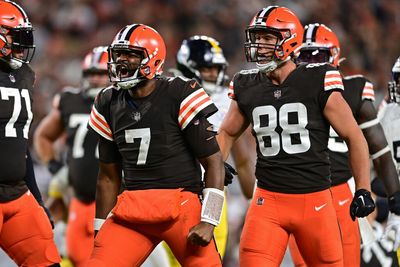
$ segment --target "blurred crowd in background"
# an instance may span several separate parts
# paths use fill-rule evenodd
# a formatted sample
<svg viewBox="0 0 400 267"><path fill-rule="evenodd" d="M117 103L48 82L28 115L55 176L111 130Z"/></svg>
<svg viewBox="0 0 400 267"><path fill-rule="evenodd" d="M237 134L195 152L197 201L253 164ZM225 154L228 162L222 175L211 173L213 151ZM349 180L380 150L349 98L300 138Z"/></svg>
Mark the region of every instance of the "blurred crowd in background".
<svg viewBox="0 0 400 267"><path fill-rule="evenodd" d="M275 4L288 7L295 12L304 24L317 22L325 24L334 30L338 36L341 44L341 56L347 59L341 63L344 74L363 74L374 83L378 101L386 94L387 82L390 78L390 71L396 58L400 55L400 0L306 0L285 0L273 1L251 0L95 0L22 0L17 2L24 7L35 29L36 54L32 63L37 76L34 95L34 112L33 133L37 124L50 110L52 97L65 86L79 86L81 75L80 67L83 56L94 46L110 44L115 33L126 24L143 23L153 27L163 36L167 47L167 59L164 71L175 66L175 55L183 39L198 34L207 35L219 40L229 64L228 73L230 77L239 70L255 67L246 62L243 46L245 29L252 17L260 8ZM231 236L226 261L235 261L234 254L229 251L235 251L247 202L240 194L235 184L231 190L230 209ZM39 169L36 175L39 181L44 175L45 171Z"/></svg>
<svg viewBox="0 0 400 267"><path fill-rule="evenodd" d="M288 7L295 12L304 24L317 22L324 23L335 31L341 43L341 55L347 59L342 64L345 74L360 73L366 75L374 84L378 95L386 94L386 83L390 76L390 69L400 52L400 0L322 0L287 0L273 1L251 0L149 0L143 1L137 0L20 0L21 4L26 10L35 28L35 42L38 48L32 64L37 74L35 102L36 123L48 112L51 97L66 85L79 85L81 59L94 46L110 44L115 33L124 25L134 23L143 23L153 27L164 37L167 47L167 56L166 69L174 66L176 53L182 40L192 35L203 34L216 38L220 43L230 64L227 74L231 76L240 69L254 67L246 63L243 46L244 40L244 30L254 14L261 8L273 4L277 4Z"/></svg>

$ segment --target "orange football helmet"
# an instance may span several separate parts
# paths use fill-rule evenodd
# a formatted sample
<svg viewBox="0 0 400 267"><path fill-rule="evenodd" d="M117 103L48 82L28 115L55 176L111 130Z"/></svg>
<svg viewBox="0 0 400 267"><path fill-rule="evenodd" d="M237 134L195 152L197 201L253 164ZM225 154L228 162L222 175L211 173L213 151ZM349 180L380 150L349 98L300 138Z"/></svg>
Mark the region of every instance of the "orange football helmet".
<svg viewBox="0 0 400 267"><path fill-rule="evenodd" d="M274 70L279 64L297 56L301 47L304 29L298 18L292 11L285 7L274 6L270 6L260 10L253 18L245 31L246 38L245 47L245 53L248 62L256 62L259 69L268 72ZM255 35L261 31L275 35L277 38L276 44L272 45L267 45L258 43ZM260 63L266 60L258 52L260 48L266 48L266 47L274 49L273 55L268 63Z"/></svg>
<svg viewBox="0 0 400 267"><path fill-rule="evenodd" d="M0 45L0 58L8 63L12 69L16 69L22 66L22 63L29 63L33 57L35 49L33 38L33 28L24 10L17 4L11 1L5 0L0 1ZM12 38L7 38L6 36L10 36Z"/></svg>
<svg viewBox="0 0 400 267"><path fill-rule="evenodd" d="M140 82L147 79L152 79L156 76L162 74L164 64L166 55L166 49L164 41L160 34L157 31L150 27L142 24L132 24L124 27L118 32L109 48L109 59L108 66L110 81L116 83L120 88L127 89L134 87ZM141 55L141 61L138 67L133 70L129 64L117 60L119 53L124 53L129 54L133 53ZM123 71L124 75L120 75Z"/></svg>
<svg viewBox="0 0 400 267"><path fill-rule="evenodd" d="M100 90L108 85L108 69L107 65L108 61L108 47L104 46L99 46L92 49L85 57L82 63L82 83L81 87L88 96L94 98Z"/></svg>
<svg viewBox="0 0 400 267"><path fill-rule="evenodd" d="M108 61L108 47L104 46L99 46L94 48L85 56L85 57L82 63L82 69L83 75L90 73L107 73L108 71L107 63Z"/></svg>
<svg viewBox="0 0 400 267"><path fill-rule="evenodd" d="M340 45L338 39L336 35L330 28L323 24L314 23L306 25L304 35L302 47L300 51L300 55L298 59L299 62L312 63L324 63L326 62L336 67L340 66L339 65L340 53Z"/></svg>

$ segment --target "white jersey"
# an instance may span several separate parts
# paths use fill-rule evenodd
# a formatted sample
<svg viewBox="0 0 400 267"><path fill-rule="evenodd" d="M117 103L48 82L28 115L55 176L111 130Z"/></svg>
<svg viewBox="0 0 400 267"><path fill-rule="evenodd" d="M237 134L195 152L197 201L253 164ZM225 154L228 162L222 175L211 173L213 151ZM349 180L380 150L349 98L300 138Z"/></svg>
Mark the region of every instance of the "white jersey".
<svg viewBox="0 0 400 267"><path fill-rule="evenodd" d="M380 111L379 109L378 117L380 121L382 126L389 145L393 156L396 167L398 172L400 171L400 105L395 103L389 103L384 106Z"/></svg>
<svg viewBox="0 0 400 267"><path fill-rule="evenodd" d="M230 105L230 101L231 101L228 96L228 89L224 86L223 89L210 95L211 99L218 109L218 111L208 118L208 121L212 124L214 128L213 129L214 131L218 131L225 116L228 111Z"/></svg>

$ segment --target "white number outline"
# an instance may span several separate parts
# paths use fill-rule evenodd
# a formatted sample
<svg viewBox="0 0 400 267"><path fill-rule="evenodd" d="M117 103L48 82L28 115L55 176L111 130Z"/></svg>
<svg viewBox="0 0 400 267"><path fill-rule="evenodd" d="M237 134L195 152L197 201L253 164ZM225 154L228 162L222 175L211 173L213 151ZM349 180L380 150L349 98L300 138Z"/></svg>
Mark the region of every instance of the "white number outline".
<svg viewBox="0 0 400 267"><path fill-rule="evenodd" d="M21 103L21 97L23 98L26 106L27 114L27 120L23 128L23 137L28 140L28 135L30 126L33 116L31 108L31 102L29 92L27 89L22 89L21 92L17 88L5 87L0 87L1 97L2 100L10 100L10 97L14 97L14 103L12 116L10 118L5 127L5 137L17 137L16 129L14 126L15 122L17 121L20 114L22 108Z"/></svg>
<svg viewBox="0 0 400 267"><path fill-rule="evenodd" d="M306 128L308 122L307 113L307 109L305 105L301 103L288 103L281 106L278 113L275 107L271 105L261 106L254 108L252 113L254 126L253 127L256 134L259 145L260 152L266 157L275 156L280 152L282 142L282 149L289 154L294 154L303 153L309 150L311 146L309 135L309 132ZM288 124L288 117L290 112L295 112L298 116L298 124ZM290 135L296 133L300 135L300 144L292 144ZM268 115L268 126L260 126L260 119L262 115ZM271 147L265 147L263 137L269 136L271 141ZM278 124L282 129L281 135L275 131Z"/></svg>
<svg viewBox="0 0 400 267"><path fill-rule="evenodd" d="M137 138L141 138L140 143L138 157L137 161L137 165L142 165L146 164L147 157L151 139L151 133L150 128L142 128L140 129L133 129L125 130L125 139L126 143L134 143L134 139Z"/></svg>
<svg viewBox="0 0 400 267"><path fill-rule="evenodd" d="M88 114L72 114L69 119L68 124L69 128L73 128L77 127L77 129L74 138L72 149L72 157L76 159L82 158L85 154L84 147L83 148L84 141L88 132L87 125L90 115ZM95 158L99 158L98 146L98 142L95 149Z"/></svg>
<svg viewBox="0 0 400 267"><path fill-rule="evenodd" d="M339 136L333 128L334 127L330 126L328 144L328 149L331 151L340 153L344 153L348 152L348 148L347 145L344 140L338 141L336 140L341 137L339 137Z"/></svg>

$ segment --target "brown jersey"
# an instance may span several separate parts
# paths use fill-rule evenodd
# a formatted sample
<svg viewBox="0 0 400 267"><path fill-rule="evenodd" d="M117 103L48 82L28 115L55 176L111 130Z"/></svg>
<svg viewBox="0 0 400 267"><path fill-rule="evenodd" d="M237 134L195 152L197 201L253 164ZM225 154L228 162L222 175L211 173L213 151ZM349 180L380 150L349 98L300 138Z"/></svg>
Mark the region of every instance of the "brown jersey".
<svg viewBox="0 0 400 267"><path fill-rule="evenodd" d="M24 177L26 173L26 155L28 147L28 134L33 117L32 108L32 91L35 75L31 68L27 64L23 64L22 67L16 70L4 71L0 70L0 165L0 200L1 202L15 199L24 193L27 189L24 181Z"/></svg>
<svg viewBox="0 0 400 267"><path fill-rule="evenodd" d="M161 78L156 80L156 87L150 95L139 99L133 99L127 90L110 87L100 92L95 101L89 121L89 126L105 139L115 142L122 159L125 184L128 189L132 190L156 188L183 188L195 192L201 191L202 186L200 166L184 137L183 131L199 117L207 117L218 110L203 89L193 80L187 80L180 77L167 79Z"/></svg>
<svg viewBox="0 0 400 267"><path fill-rule="evenodd" d="M86 202L90 202L95 200L95 196L98 168L98 152L97 148L98 142L98 136L92 131L88 131L87 126L91 109L94 100L86 95L81 89L73 88L67 88L61 93L59 109L62 117L62 121L67 135L67 144L68 148L67 161L69 169L68 174L69 182L74 190L75 196L80 200Z"/></svg>
<svg viewBox="0 0 400 267"><path fill-rule="evenodd" d="M351 169L349 163L348 149L346 144L331 127L329 141L328 145L331 164L332 185L337 185L346 182L352 177ZM360 74L355 76L348 76L343 78L344 89L343 96L350 107L355 118L357 118L363 101L374 101L375 97L374 98L373 84Z"/></svg>
<svg viewBox="0 0 400 267"><path fill-rule="evenodd" d="M339 71L326 64L310 64L299 66L291 72L285 81L280 85L273 84L266 75L257 70L243 71L238 73L234 78L230 87L230 97L237 101L239 108L253 126L253 133L257 141L257 153L256 176L258 180L258 186L271 191L287 193L306 193L319 191L330 187L330 167L327 147L329 134L329 124L323 115L323 111L328 98L333 91L343 90L342 80Z"/></svg>

